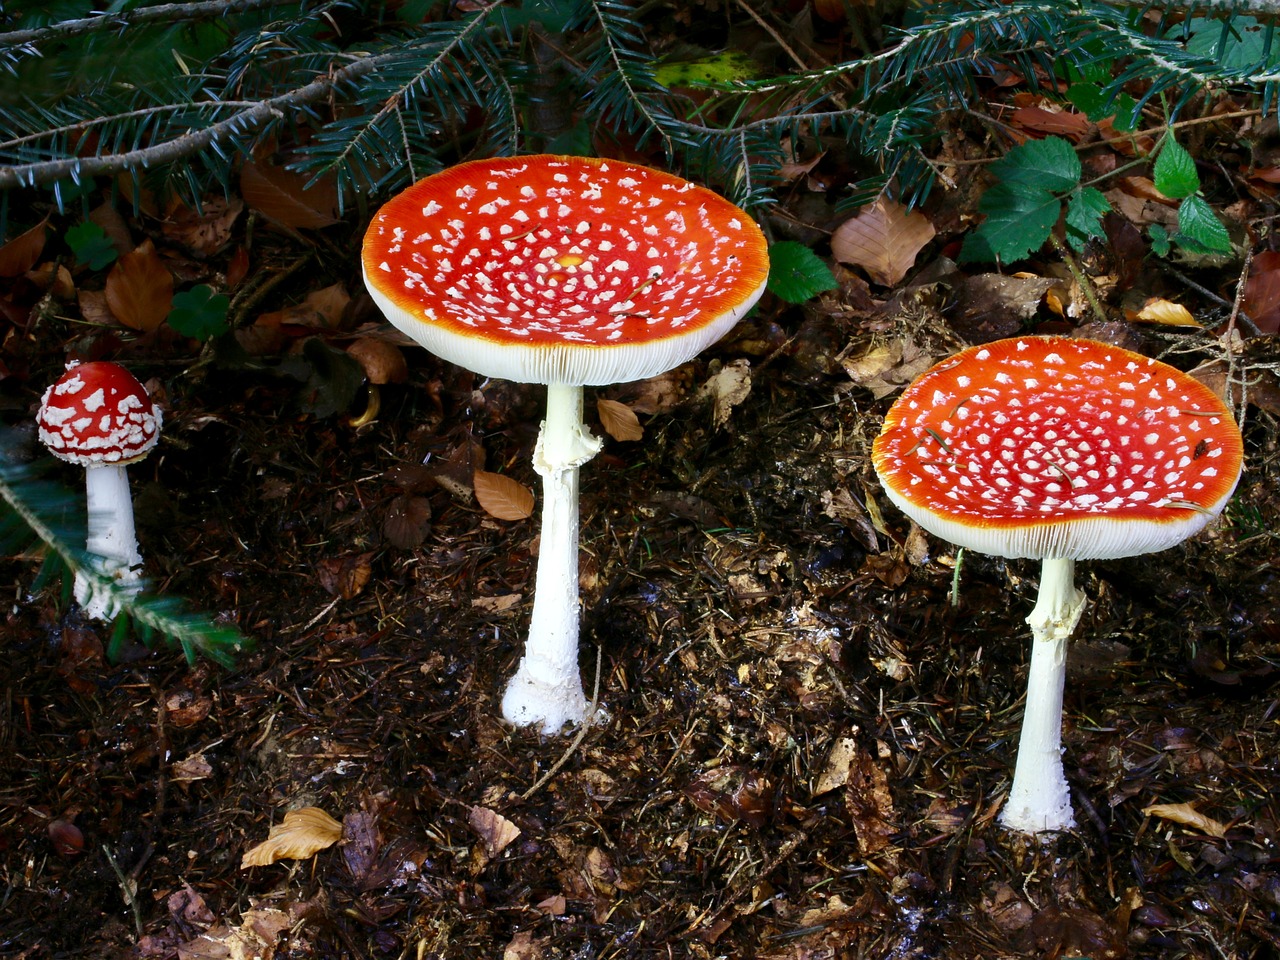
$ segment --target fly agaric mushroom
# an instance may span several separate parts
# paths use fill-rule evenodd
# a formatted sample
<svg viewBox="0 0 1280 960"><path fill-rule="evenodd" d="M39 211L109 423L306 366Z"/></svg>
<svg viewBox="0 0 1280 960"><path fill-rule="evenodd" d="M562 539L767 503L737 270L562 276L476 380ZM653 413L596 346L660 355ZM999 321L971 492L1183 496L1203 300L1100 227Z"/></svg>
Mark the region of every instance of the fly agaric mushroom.
<svg viewBox="0 0 1280 960"><path fill-rule="evenodd" d="M1028 620L1033 636L1024 718L1010 797L1000 818L1005 827L1029 833L1067 829L1075 824L1062 764L1061 719L1067 640L1083 612L1085 597L1074 586L1075 560L1121 558L1164 550L1196 534L1223 509L1236 487L1242 468L1242 438L1230 412L1209 388L1165 363L1098 342L1060 337L1021 337L969 348L925 371L895 402L873 447L873 462L888 497L926 531L964 547L995 556L1043 560L1038 600Z"/></svg>
<svg viewBox="0 0 1280 960"><path fill-rule="evenodd" d="M132 506L125 466L143 458L158 441L162 417L139 382L126 368L111 362L70 363L65 373L45 391L37 417L40 440L56 457L86 468L87 530L86 549L103 574L124 589L135 591L141 589L141 558L136 540ZM92 589L92 580L77 573L74 591L87 616L105 620L117 612L110 596Z"/></svg>
<svg viewBox="0 0 1280 960"><path fill-rule="evenodd" d="M768 275L767 247L759 229L745 213L711 191L655 169L610 160L540 155L466 162L420 181L381 207L366 234L363 251L364 277L372 296L394 326L440 357L483 375L548 386L547 412L534 453L534 467L543 478L544 501L534 603L524 657L502 700L503 717L518 725L538 725L548 734L589 719L578 664L578 469L601 448L582 423L582 387L642 380L683 364L730 330L762 294Z"/></svg>

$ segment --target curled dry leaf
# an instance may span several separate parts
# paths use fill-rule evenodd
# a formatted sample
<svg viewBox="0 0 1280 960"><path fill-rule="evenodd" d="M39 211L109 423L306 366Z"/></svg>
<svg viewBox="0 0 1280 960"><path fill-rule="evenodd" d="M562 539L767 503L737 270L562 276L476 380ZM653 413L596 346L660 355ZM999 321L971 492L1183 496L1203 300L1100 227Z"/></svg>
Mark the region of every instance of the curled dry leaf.
<svg viewBox="0 0 1280 960"><path fill-rule="evenodd" d="M371 577L371 563L372 553L365 553L342 557L321 559L317 564L317 573L320 584L329 594L340 596L343 600L351 599L362 591Z"/></svg>
<svg viewBox="0 0 1280 960"><path fill-rule="evenodd" d="M498 856L511 843L521 835L521 831L514 823L492 810L484 807L474 806L469 809L468 824L485 845L485 852L491 858Z"/></svg>
<svg viewBox="0 0 1280 960"><path fill-rule="evenodd" d="M476 470L473 475L473 488L477 503L491 516L499 520L516 521L526 519L532 514L534 507L534 494L530 488L507 476L482 470Z"/></svg>
<svg viewBox="0 0 1280 960"><path fill-rule="evenodd" d="M172 306L174 281L172 276L164 265L150 240L146 240L132 251L121 256L108 275L105 285L106 303L114 317L123 325L144 332L151 332L157 329L167 316Z"/></svg>
<svg viewBox="0 0 1280 960"><path fill-rule="evenodd" d="M267 839L246 852L242 858L241 869L257 866L266 866L283 859L305 859L335 844L342 836L342 825L322 810L313 806L287 812L282 822L271 827Z"/></svg>
<svg viewBox="0 0 1280 960"><path fill-rule="evenodd" d="M744 358L735 360L723 366L720 371L708 379L699 390L698 398L710 398L713 403L713 422L716 427L720 427L727 423L733 407L743 402L750 393L752 384L750 362Z"/></svg>
<svg viewBox="0 0 1280 960"><path fill-rule="evenodd" d="M39 223L0 247L0 277L9 278L18 276L33 268L38 261L46 242L48 218Z"/></svg>
<svg viewBox="0 0 1280 960"><path fill-rule="evenodd" d="M162 232L167 239L184 247L196 257L202 259L210 257L224 249L231 240L234 223L244 209L244 202L238 198L229 199L219 196L209 196L202 199L200 211L196 211L175 198L170 205L165 219L161 226Z"/></svg>
<svg viewBox="0 0 1280 960"><path fill-rule="evenodd" d="M917 255L935 236L935 229L925 216L891 200L879 197L875 202L841 225L832 236L831 245L834 256L841 262L862 267L872 281L883 286L894 286L902 280L914 265Z"/></svg>
<svg viewBox="0 0 1280 960"><path fill-rule="evenodd" d="M841 737L836 740L828 756L824 769L812 791L812 796L817 796L844 785L848 782L851 765L857 753L857 742L851 737Z"/></svg>
<svg viewBox="0 0 1280 960"><path fill-rule="evenodd" d="M368 381L373 384L404 383L408 377L407 363L403 351L395 344L379 338L361 337L352 342L347 348L347 353L359 362Z"/></svg>
<svg viewBox="0 0 1280 960"><path fill-rule="evenodd" d="M620 441L637 441L643 438L643 429L635 412L625 404L615 400L600 398L597 402L597 410L603 429L614 439Z"/></svg>
<svg viewBox="0 0 1280 960"><path fill-rule="evenodd" d="M1145 815L1158 817L1199 831L1207 835L1219 838L1225 837L1227 827L1220 822L1199 812L1189 803L1152 804L1142 810Z"/></svg>
<svg viewBox="0 0 1280 960"><path fill-rule="evenodd" d="M1201 326L1185 306L1159 297L1149 297L1138 309L1126 309L1125 313L1128 320L1135 322L1172 326L1188 326L1197 328Z"/></svg>
<svg viewBox="0 0 1280 960"><path fill-rule="evenodd" d="M292 305L281 310L260 315L255 322L259 325L276 326L287 324L316 329L333 329L339 326L351 297L341 282L309 293L302 303Z"/></svg>

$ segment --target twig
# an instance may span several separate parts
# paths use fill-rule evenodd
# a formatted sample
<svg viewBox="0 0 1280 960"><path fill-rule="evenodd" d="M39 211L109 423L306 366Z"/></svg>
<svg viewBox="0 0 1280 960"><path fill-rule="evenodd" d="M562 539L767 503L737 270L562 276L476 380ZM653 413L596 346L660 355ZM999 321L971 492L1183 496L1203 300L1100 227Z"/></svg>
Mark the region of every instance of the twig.
<svg viewBox="0 0 1280 960"><path fill-rule="evenodd" d="M1161 265L1163 269L1191 289L1225 308L1231 308L1237 325L1251 335L1260 336L1261 332L1251 317L1238 307L1242 298L1243 285L1240 286L1235 303L1224 298L1196 282L1169 263L1161 261Z"/></svg>
<svg viewBox="0 0 1280 960"><path fill-rule="evenodd" d="M576 736L558 760L520 797L526 801L553 776L560 770L584 740L599 712L599 689L601 670L602 647L597 646L596 666L592 697L587 714Z"/></svg>
<svg viewBox="0 0 1280 960"><path fill-rule="evenodd" d="M136 881L130 880L123 872L108 846L103 844L102 849L107 858L110 865L118 880L125 903L131 907L133 912L137 934L140 939L143 935L144 929L141 914L136 895L137 887Z"/></svg>

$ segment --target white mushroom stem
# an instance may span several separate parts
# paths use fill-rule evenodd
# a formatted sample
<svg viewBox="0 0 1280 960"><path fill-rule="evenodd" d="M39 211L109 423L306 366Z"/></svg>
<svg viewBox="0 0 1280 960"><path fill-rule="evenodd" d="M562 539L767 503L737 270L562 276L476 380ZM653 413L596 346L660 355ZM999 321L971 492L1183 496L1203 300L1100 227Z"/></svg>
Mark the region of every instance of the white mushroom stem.
<svg viewBox="0 0 1280 960"><path fill-rule="evenodd" d="M999 821L1007 828L1028 833L1064 830L1075 826L1068 786L1062 762L1061 730L1067 642L1083 612L1086 597L1074 585L1074 560L1051 558L1044 560L1037 603L1027 620L1034 634L1022 726L1012 787Z"/></svg>
<svg viewBox="0 0 1280 960"><path fill-rule="evenodd" d="M142 560L137 544L130 490L125 466L117 464L90 465L86 470L87 528L86 550L102 575L115 580L118 586L135 591L141 588L142 578L140 571ZM110 597L99 590L93 590L93 579L77 573L73 593L87 616L97 619L111 619L118 612Z"/></svg>
<svg viewBox="0 0 1280 960"><path fill-rule="evenodd" d="M579 542L578 469L598 452L602 442L588 433L582 421L582 387L552 384L548 389L548 407L534 453L534 467L543 478L543 500L540 545L530 630L522 660L502 699L503 718L519 726L539 725L544 733L556 734L566 725L580 725L589 718L578 662L579 612L578 554Z"/></svg>

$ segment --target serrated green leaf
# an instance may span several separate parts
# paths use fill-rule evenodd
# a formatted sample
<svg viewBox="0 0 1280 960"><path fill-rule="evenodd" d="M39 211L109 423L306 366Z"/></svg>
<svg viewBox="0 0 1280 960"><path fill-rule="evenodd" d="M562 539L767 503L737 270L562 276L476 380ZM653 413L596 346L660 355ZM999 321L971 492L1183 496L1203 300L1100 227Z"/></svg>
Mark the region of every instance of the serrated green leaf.
<svg viewBox="0 0 1280 960"><path fill-rule="evenodd" d="M1066 91L1066 99L1092 121L1097 121L1108 115L1108 100L1100 85L1095 83L1073 83Z"/></svg>
<svg viewBox="0 0 1280 960"><path fill-rule="evenodd" d="M973 233L966 237L961 252L961 260L997 260L1007 263L1022 259L1040 248L1048 238L1061 210L1060 200L1048 191L1020 184L997 183L986 191L979 202L979 209L987 218Z"/></svg>
<svg viewBox="0 0 1280 960"><path fill-rule="evenodd" d="M84 221L67 230L63 237L75 256L78 265L87 265L94 270L100 270L111 264L117 258L117 251L101 227L92 221Z"/></svg>
<svg viewBox="0 0 1280 960"><path fill-rule="evenodd" d="M1100 191L1090 186L1076 192L1069 200L1066 209L1066 237L1070 245L1078 252L1082 250L1089 239L1104 236L1101 224L1102 217L1111 209L1110 203Z"/></svg>
<svg viewBox="0 0 1280 960"><path fill-rule="evenodd" d="M174 295L171 310L167 318L168 325L181 335L204 341L227 331L230 300L225 294L216 294L210 286L202 284Z"/></svg>
<svg viewBox="0 0 1280 960"><path fill-rule="evenodd" d="M1169 136L1164 142L1153 168L1155 188L1170 199L1180 199L1194 194L1200 187L1200 180L1194 161L1189 152Z"/></svg>
<svg viewBox="0 0 1280 960"><path fill-rule="evenodd" d="M1032 140L1015 147L991 166L992 174L1005 184L1025 186L1056 193L1064 193L1074 188L1080 180L1081 166L1078 156L1068 142L1059 137L1048 137L1042 140Z"/></svg>
<svg viewBox="0 0 1280 960"><path fill-rule="evenodd" d="M1185 198L1179 207L1178 214L1179 242L1190 248L1186 241L1190 240L1204 249L1199 252L1225 254L1231 252L1231 242L1225 226L1202 197L1196 195Z"/></svg>
<svg viewBox="0 0 1280 960"><path fill-rule="evenodd" d="M808 247L793 241L781 241L769 247L770 266L767 289L776 296L789 303L802 303L824 291L834 289L839 285L827 264Z"/></svg>

